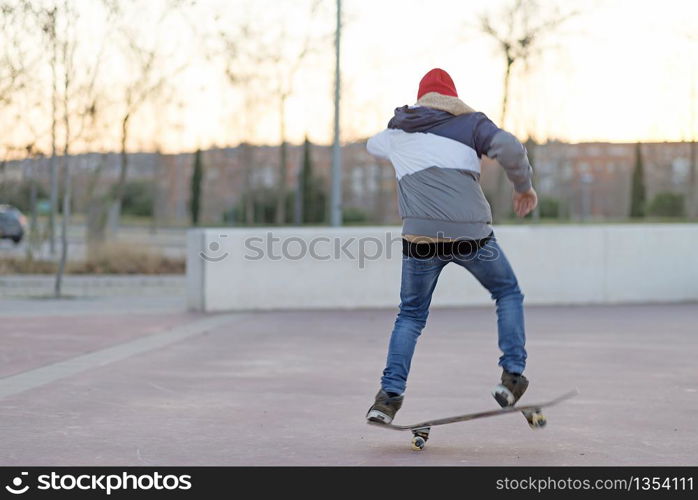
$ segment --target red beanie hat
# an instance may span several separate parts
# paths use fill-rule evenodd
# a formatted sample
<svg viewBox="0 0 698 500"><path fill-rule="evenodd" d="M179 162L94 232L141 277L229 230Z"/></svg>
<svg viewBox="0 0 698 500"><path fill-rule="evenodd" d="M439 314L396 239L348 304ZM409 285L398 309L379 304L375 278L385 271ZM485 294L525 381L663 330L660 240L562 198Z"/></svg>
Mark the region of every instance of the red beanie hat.
<svg viewBox="0 0 698 500"><path fill-rule="evenodd" d="M449 74L445 71L439 68L435 68L426 73L426 74L420 81L417 100L418 100L425 94L432 92L436 92L443 95L458 97L455 85Z"/></svg>

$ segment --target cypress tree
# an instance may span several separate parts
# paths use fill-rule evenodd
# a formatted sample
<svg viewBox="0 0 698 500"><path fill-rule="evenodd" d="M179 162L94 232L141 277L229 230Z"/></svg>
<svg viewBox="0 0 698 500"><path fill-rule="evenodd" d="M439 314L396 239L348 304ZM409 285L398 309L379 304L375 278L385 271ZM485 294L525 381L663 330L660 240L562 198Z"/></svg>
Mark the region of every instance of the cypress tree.
<svg viewBox="0 0 698 500"><path fill-rule="evenodd" d="M631 195L630 217L635 218L639 218L645 216L646 194L646 189L644 181L644 171L641 150L641 143L637 143L636 148L636 161L632 176Z"/></svg>
<svg viewBox="0 0 698 500"><path fill-rule="evenodd" d="M311 153L311 144L307 136L306 137L303 146L303 160L301 180L302 190L301 188L302 212L302 222L313 222L315 218L315 205L313 185L314 181L313 176L313 169Z"/></svg>
<svg viewBox="0 0 698 500"><path fill-rule="evenodd" d="M190 184L191 188L190 209L192 224L196 227L199 222L201 203L201 195L203 175L203 166L201 150L197 148L194 159L193 171Z"/></svg>

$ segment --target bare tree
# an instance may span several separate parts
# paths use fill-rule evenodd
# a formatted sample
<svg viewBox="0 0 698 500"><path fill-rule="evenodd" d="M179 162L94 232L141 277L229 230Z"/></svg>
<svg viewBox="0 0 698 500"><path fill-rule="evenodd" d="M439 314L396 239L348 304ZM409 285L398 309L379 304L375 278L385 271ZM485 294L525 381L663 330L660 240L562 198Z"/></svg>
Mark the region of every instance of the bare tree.
<svg viewBox="0 0 698 500"><path fill-rule="evenodd" d="M19 2L0 1L0 111L4 113L8 111L17 95L24 87L27 70L21 35L23 29L26 29L26 24L22 22L22 6L25 2ZM6 160L17 150L5 133L0 138L0 166L5 172ZM2 191L0 195L5 195L4 174L3 176ZM6 117L2 116L0 120L10 122Z"/></svg>
<svg viewBox="0 0 698 500"><path fill-rule="evenodd" d="M492 38L496 43L505 63L505 69L503 77L503 92L501 104L500 121L501 125L505 127L510 89L510 82L514 65L518 63L529 63L532 57L540 54L544 48L542 43L545 37L557 30L563 23L576 14L576 12L563 13L551 12L546 16L537 0L513 0L510 4L504 7L501 12L490 12L481 15L479 19L481 32Z"/></svg>
<svg viewBox="0 0 698 500"><path fill-rule="evenodd" d="M71 142L71 124L70 101L75 70L75 61L76 39L73 32L77 18L77 12L69 5L68 0L64 0L62 10L64 18L63 37L60 43L60 60L63 70L62 106L64 135L62 161L62 175L63 197L61 227L61 251L54 289L55 296L60 298L62 291L62 281L67 260L68 245L67 236L71 205L71 181L69 157Z"/></svg>
<svg viewBox="0 0 698 500"><path fill-rule="evenodd" d="M52 97L57 96L57 75L56 71L57 51L55 32L55 8L51 7L46 8L28 0L15 0L11 1L0 1L0 110L4 111L20 103L17 97L21 97L24 104L16 108L16 120L23 130L21 147L4 144L6 151L14 150L16 154L24 153L29 161L27 170L30 174L30 186L31 228L27 256L30 260L44 236L39 232L35 205L37 191L36 178L44 168L36 168L43 162L44 154L38 149L40 140L47 135L48 129L44 130L45 124L37 128L31 120L26 120L26 105L38 109L42 108L45 102L44 81L40 76L40 69L46 62L46 54L53 54L51 65L53 72L54 91ZM52 98L54 107L52 133L54 147L49 166L52 180L51 187L52 199L48 231L51 253L55 253L55 228L57 197L57 179L55 137L55 125L57 118L56 101ZM1 139L9 139L12 134L6 134Z"/></svg>
<svg viewBox="0 0 698 500"><path fill-rule="evenodd" d="M56 222L58 206L58 156L57 129L59 118L58 104L59 98L59 46L60 42L57 27L59 8L54 4L42 9L38 9L35 13L39 21L49 57L49 64L51 72L51 124L50 128L51 144L51 153L49 162L50 182L50 202L49 225L48 231L49 235L49 244L51 256L56 254Z"/></svg>
<svg viewBox="0 0 698 500"><path fill-rule="evenodd" d="M283 25L278 35L269 46L270 51L267 56L267 60L274 68L273 73L275 77L273 85L273 93L277 97L279 109L279 125L280 147L279 165L277 183L277 195L275 215L275 224L284 224L286 219L287 169L287 152L286 107L288 99L293 94L294 81L298 72L306 58L317 46L317 39L314 39L309 27L297 52L289 55L284 49L292 43ZM310 5L309 16L311 21L318 14L319 0L313 0Z"/></svg>
<svg viewBox="0 0 698 500"><path fill-rule="evenodd" d="M547 36L559 29L562 24L578 12L572 12L562 13L555 10L543 9L538 0L512 0L499 11L493 11L482 14L479 18L479 30L492 39L496 43L498 50L504 61L503 88L500 115L499 119L501 127L506 127L506 122L508 115L511 81L515 69L522 64L526 67L534 56L540 55L545 49L544 42ZM509 190L503 170L498 169L496 201L497 212L508 206Z"/></svg>
<svg viewBox="0 0 698 500"><path fill-rule="evenodd" d="M251 21L242 19L237 25L221 30L217 33L217 48L208 54L209 58L222 58L224 73L228 82L238 93L241 97L241 112L238 118L239 127L243 132L239 146L240 156L243 172L243 198L245 218L245 223L250 226L255 222L255 195L253 183L253 167L254 161L251 143L256 122L255 115L259 110L262 100L260 91L263 78L259 72L255 71L257 67L253 50L247 46L253 39Z"/></svg>
<svg viewBox="0 0 698 500"><path fill-rule="evenodd" d="M58 112L57 108L58 92L58 42L56 30L56 21L57 9L55 6L46 12L46 21L44 29L50 49L51 85L51 145L50 168L50 204L49 227L49 243L51 256L55 255L56 247L56 219L58 200L57 144L57 128Z"/></svg>
<svg viewBox="0 0 698 500"><path fill-rule="evenodd" d="M294 91L294 82L299 71L310 55L319 49L325 36L312 33L312 24L319 14L321 4L320 0L311 0L308 5L307 28L301 37L288 32L286 23L258 22L254 16L239 20L236 25L228 26L219 33L226 77L232 86L242 94L243 106L242 129L249 132L253 114L261 112L260 105L265 104L261 95L273 95L278 116L280 142L276 192L275 223L282 224L286 221L287 169L288 160L287 131L287 104ZM253 223L253 202L250 165L246 164L245 181L247 223ZM249 160L249 153L243 150L243 161ZM242 143L248 143L250 138L245 136Z"/></svg>
<svg viewBox="0 0 698 500"><path fill-rule="evenodd" d="M32 43L34 39L26 34L33 32L35 16L31 3L27 0L16 0L11 2L7 1L0 1L0 110L4 110L12 106L17 97L22 93L26 93L34 81L33 76L40 62L40 53L33 48ZM28 245L28 252L31 254L38 235L34 202L36 193L35 169L31 167L30 188L33 197L31 205L34 209L32 213L31 240L32 245ZM42 155L36 148L38 134L31 130L33 138L30 142L20 149L27 157L37 159ZM5 152L10 152L13 148L10 144L4 143ZM21 116L18 110L18 118Z"/></svg>
<svg viewBox="0 0 698 500"><path fill-rule="evenodd" d="M0 1L0 107L4 107L10 104L17 93L26 86L32 70L36 63L35 55L30 52L26 42L27 17L31 12L31 6L26 0L12 2Z"/></svg>
<svg viewBox="0 0 698 500"><path fill-rule="evenodd" d="M133 118L142 108L160 94L170 81L186 68L186 63L168 70L161 64L175 57L173 51L166 52L165 47L157 35L154 42L147 42L142 35L146 32L151 35L161 28L165 19L177 13L181 13L187 2L180 0L169 0L158 12L153 22L136 30L133 21L127 14L130 5L125 2L114 0L104 0L105 4L117 14L121 20L118 30L123 46L122 54L130 67L129 77L124 85L120 125L120 166L119 175L113 197L113 210L112 221L117 222L120 216L125 190L129 164L129 159L127 150ZM143 4L133 0L130 6L132 12L141 13Z"/></svg>
<svg viewBox="0 0 698 500"><path fill-rule="evenodd" d="M106 37L103 38L101 48L89 58L78 50L83 40L79 25L80 15L72 0L64 0L34 11L41 26L49 57L48 61L51 71L51 180L52 204L57 205L58 189L59 131L62 132L60 161L61 171L60 182L63 194L60 239L60 253L54 289L54 294L61 297L63 277L68 259L68 228L70 223L71 199L71 180L70 157L73 145L81 139L88 145L99 135L97 121L101 107L100 99L101 93L98 80Z"/></svg>
<svg viewBox="0 0 698 500"><path fill-rule="evenodd" d="M128 170L128 154L127 150L132 119L145 103L163 87L167 77L155 71L155 62L158 55L156 50L151 50L138 46L133 39L129 39L129 54L133 57L135 64L134 79L125 87L125 98L123 102L123 113L120 120L120 169L114 197L116 217L120 216L121 206L125 192L125 188Z"/></svg>

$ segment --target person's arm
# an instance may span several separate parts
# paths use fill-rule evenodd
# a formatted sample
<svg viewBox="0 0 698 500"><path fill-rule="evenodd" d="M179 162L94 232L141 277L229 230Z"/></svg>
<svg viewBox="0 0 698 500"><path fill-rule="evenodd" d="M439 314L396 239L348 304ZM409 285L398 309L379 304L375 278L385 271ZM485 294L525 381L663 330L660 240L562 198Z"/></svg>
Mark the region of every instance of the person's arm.
<svg viewBox="0 0 698 500"><path fill-rule="evenodd" d="M368 139L367 144L367 151L371 154L378 157L382 158L389 159L390 150L390 146L388 134L388 128Z"/></svg>
<svg viewBox="0 0 698 500"><path fill-rule="evenodd" d="M507 176L514 186L513 204L516 214L521 217L527 214L537 206L537 195L532 186L532 168L528 159L525 147L510 133L499 128L483 114L481 119L477 124L474 130L474 141L476 152L480 155L484 154L498 162L504 169Z"/></svg>
<svg viewBox="0 0 698 500"><path fill-rule="evenodd" d="M532 168L529 162L525 148L512 134L500 129L492 138L489 149L486 154L489 158L497 160L504 169L508 178L514 186L515 191L522 193L532 189Z"/></svg>
<svg viewBox="0 0 698 500"><path fill-rule="evenodd" d="M497 161L504 169L507 176L517 192L525 192L532 188L532 170L525 148L514 135L498 127L485 115L480 113L480 119L474 128L474 144L478 156L485 155Z"/></svg>

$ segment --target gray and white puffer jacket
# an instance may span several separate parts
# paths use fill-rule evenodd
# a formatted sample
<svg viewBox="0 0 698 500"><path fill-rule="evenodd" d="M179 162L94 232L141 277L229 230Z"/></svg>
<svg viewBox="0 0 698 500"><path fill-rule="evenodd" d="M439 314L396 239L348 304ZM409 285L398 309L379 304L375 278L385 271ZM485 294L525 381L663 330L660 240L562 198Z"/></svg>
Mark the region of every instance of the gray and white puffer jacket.
<svg viewBox="0 0 698 500"><path fill-rule="evenodd" d="M490 235L492 219L491 210L479 184L480 172L480 159L483 154L498 161L519 193L531 189L532 171L525 148L513 135L497 127L485 114L478 112L457 115L424 106L404 106L396 109L387 129L370 138L367 144L368 153L391 160L398 182L399 211L403 221L403 234L450 239L480 239Z"/></svg>

